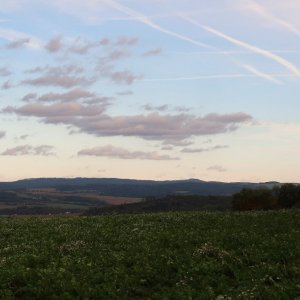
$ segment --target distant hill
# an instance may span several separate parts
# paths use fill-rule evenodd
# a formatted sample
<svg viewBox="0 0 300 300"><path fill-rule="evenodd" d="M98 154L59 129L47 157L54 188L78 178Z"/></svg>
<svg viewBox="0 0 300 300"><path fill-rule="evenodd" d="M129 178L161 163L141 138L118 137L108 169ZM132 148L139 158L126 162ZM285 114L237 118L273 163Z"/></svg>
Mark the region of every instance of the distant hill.
<svg viewBox="0 0 300 300"><path fill-rule="evenodd" d="M46 188L54 188L63 191L74 191L79 190L96 191L104 195L110 196L133 197L137 197L142 198L151 196L154 197L163 197L167 195L172 195L176 194L183 195L200 195L207 196L211 195L218 196L229 196L239 191L243 188L251 188L270 187L281 184L277 182L255 183L249 183L239 182L229 183L209 181L209 182L196 179L165 181L139 180L126 179L108 178L39 178L37 179L26 179L13 182L0 182L0 190L8 190Z"/></svg>

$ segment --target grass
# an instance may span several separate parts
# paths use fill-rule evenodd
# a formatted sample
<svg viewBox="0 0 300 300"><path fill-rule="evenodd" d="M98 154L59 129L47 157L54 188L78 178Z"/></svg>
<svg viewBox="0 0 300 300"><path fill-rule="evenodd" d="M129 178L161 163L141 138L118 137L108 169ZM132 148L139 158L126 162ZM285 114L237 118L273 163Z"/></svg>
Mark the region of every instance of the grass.
<svg viewBox="0 0 300 300"><path fill-rule="evenodd" d="M294 211L280 211L248 213L218 213L192 212L105 216L95 217L68 217L0 218L0 299L173 299L295 299L300 296L300 211Z"/></svg>

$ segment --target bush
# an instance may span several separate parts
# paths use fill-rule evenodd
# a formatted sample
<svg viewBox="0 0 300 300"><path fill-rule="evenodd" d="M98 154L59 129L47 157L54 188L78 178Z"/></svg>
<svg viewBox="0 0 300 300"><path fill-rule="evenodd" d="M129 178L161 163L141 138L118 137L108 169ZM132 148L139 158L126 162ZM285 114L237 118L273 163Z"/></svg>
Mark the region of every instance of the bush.
<svg viewBox="0 0 300 300"><path fill-rule="evenodd" d="M281 207L286 208L290 208L295 206L299 206L300 202L300 185L288 184L284 184L280 189L278 195L278 202Z"/></svg>
<svg viewBox="0 0 300 300"><path fill-rule="evenodd" d="M233 195L233 209L236 210L244 211L249 210L265 210L274 209L278 206L276 197L274 195L271 190L267 189L256 189L258 190L250 189L244 189L240 191L240 192Z"/></svg>

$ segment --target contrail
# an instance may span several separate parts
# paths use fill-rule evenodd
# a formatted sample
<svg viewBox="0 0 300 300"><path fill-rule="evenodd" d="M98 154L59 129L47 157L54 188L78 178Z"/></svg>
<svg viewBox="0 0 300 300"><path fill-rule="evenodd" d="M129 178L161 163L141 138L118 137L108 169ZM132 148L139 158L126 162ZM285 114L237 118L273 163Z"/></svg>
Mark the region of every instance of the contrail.
<svg viewBox="0 0 300 300"><path fill-rule="evenodd" d="M297 67L287 60L269 51L250 44L234 38L208 26L200 25L197 23L200 26L205 30L230 42L241 47L249 50L266 57L280 64L292 72L297 76L300 77L300 71Z"/></svg>
<svg viewBox="0 0 300 300"><path fill-rule="evenodd" d="M207 44L203 43L173 31L168 30L160 26L149 19L148 17L141 13L137 11L127 7L115 1L111 0L104 0L105 3L115 9L129 16L154 29L167 35L175 37L179 39L190 43L200 47L216 50L216 48Z"/></svg>
<svg viewBox="0 0 300 300"><path fill-rule="evenodd" d="M230 36L213 28L208 26L202 25L194 20L184 16L182 18L191 23L202 28L207 31L228 41L243 48L247 49L255 53L259 54L268 58L275 61L291 71L292 72L297 76L300 77L300 71L297 67L287 60L269 51L250 44L237 39Z"/></svg>
<svg viewBox="0 0 300 300"><path fill-rule="evenodd" d="M146 78L140 81L148 82L152 82L169 81L184 81L203 80L221 79L225 79L244 78L249 78L256 77L255 75L251 74L219 74L215 75L203 75L195 76L181 77L161 78Z"/></svg>
<svg viewBox="0 0 300 300"><path fill-rule="evenodd" d="M265 74L252 67L251 66L252 70L251 71L248 69L252 74L224 74L206 75L192 76L180 77L158 78L146 78L141 80L141 82L149 82L180 81L191 81L204 80L225 79L251 78L261 77L268 79L265 77L270 77L269 80L272 78L276 80L275 77L282 78L290 77L294 77L296 75L288 74ZM282 83L279 81L275 82L278 83ZM246 68L250 66L243 66ZM265 76L263 77L262 74Z"/></svg>
<svg viewBox="0 0 300 300"><path fill-rule="evenodd" d="M245 65L241 65L250 72L258 76L259 77L266 79L266 80L274 82L278 84L282 84L282 82L278 80L273 76L269 74L267 74L261 71L250 65L243 64Z"/></svg>
<svg viewBox="0 0 300 300"><path fill-rule="evenodd" d="M259 15L271 21L276 24L277 24L291 32L295 34L299 37L300 35L300 33L298 29L294 26L288 22L277 17L267 11L264 7L252 0L253 1L249 2L248 8Z"/></svg>
<svg viewBox="0 0 300 300"><path fill-rule="evenodd" d="M173 50L175 51L166 51L173 54L192 55L196 55L196 54L200 55L204 54L219 55L223 55L242 54L257 54L252 52L254 51L244 50L232 50L206 51L177 51ZM295 54L300 53L300 50L276 50L270 49L272 50L266 50L275 53L280 53Z"/></svg>

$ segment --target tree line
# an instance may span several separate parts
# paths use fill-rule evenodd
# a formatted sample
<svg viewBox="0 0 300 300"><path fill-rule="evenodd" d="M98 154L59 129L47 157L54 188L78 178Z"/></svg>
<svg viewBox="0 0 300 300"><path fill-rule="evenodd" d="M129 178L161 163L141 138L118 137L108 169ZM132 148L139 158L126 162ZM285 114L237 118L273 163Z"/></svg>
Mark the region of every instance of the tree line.
<svg viewBox="0 0 300 300"><path fill-rule="evenodd" d="M271 189L264 188L260 189L243 189L239 192L233 195L233 199L232 206L234 210L246 211L247 210L262 210L279 209L300 208L300 185L292 184L283 184L283 185L275 187Z"/></svg>

